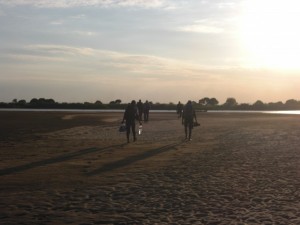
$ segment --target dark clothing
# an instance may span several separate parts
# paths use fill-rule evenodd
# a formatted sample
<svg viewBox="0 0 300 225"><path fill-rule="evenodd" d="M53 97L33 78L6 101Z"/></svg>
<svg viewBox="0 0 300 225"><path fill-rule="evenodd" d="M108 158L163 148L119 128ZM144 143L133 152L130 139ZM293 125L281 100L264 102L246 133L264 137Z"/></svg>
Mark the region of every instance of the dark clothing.
<svg viewBox="0 0 300 225"><path fill-rule="evenodd" d="M193 119L195 116L195 112L193 108L192 104L186 104L183 109L183 117L184 121L189 122L193 121Z"/></svg>
<svg viewBox="0 0 300 225"><path fill-rule="evenodd" d="M196 115L195 110L194 110L192 105L191 103L187 103L184 107L183 109L182 120L183 125L184 123L185 131L185 137L191 139L192 130L194 125L194 117L197 122ZM189 128L189 130L186 129Z"/></svg>
<svg viewBox="0 0 300 225"><path fill-rule="evenodd" d="M177 105L177 110L178 118L182 117L182 115L183 105L179 102Z"/></svg>
<svg viewBox="0 0 300 225"><path fill-rule="evenodd" d="M140 101L137 103L138 112L139 120L142 120L143 109L144 107L143 103Z"/></svg>
<svg viewBox="0 0 300 225"><path fill-rule="evenodd" d="M133 139L135 142L136 138L136 133L135 126L135 122L133 122L131 123L126 121L126 132L127 142L129 142L130 130L132 130L133 135Z"/></svg>
<svg viewBox="0 0 300 225"><path fill-rule="evenodd" d="M148 121L149 120L149 116L150 106L149 102L146 101L144 105L144 121Z"/></svg>
<svg viewBox="0 0 300 225"><path fill-rule="evenodd" d="M136 120L138 117L137 110L135 106L136 105L130 104L129 104L126 109L124 115L123 120L126 120L126 122L135 122L135 118Z"/></svg>
<svg viewBox="0 0 300 225"><path fill-rule="evenodd" d="M136 118L137 119L138 119L138 115L136 106L134 105L136 104L129 104L126 109L124 113L123 122L125 119L126 123L126 130L127 142L129 142L130 130L132 130L133 135L133 139L135 142L136 138L135 123Z"/></svg>

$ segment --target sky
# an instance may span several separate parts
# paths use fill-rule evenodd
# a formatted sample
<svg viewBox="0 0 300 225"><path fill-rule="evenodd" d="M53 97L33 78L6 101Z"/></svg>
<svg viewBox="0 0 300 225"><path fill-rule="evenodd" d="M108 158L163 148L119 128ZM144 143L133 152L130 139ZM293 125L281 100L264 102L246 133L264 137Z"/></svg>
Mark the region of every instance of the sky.
<svg viewBox="0 0 300 225"><path fill-rule="evenodd" d="M105 103L118 99L125 103L134 99L138 100L165 103L191 100L196 101L204 97L215 98L222 104L230 97L234 97L238 103L253 103L258 100L268 103L293 99L300 100L300 28L297 23L300 19L300 1L294 0L148 0L0 0L0 102L10 102L14 99L29 101L33 98L51 98L58 102L94 102L99 100Z"/></svg>

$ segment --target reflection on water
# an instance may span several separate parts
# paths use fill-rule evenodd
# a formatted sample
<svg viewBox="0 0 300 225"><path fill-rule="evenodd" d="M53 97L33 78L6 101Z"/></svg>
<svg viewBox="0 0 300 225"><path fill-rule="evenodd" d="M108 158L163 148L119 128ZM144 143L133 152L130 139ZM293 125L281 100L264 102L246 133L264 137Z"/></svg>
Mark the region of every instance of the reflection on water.
<svg viewBox="0 0 300 225"><path fill-rule="evenodd" d="M285 114L296 115L300 115L300 110L285 110L271 111L255 110L211 110L207 112L214 113L258 113L275 114Z"/></svg>
<svg viewBox="0 0 300 225"><path fill-rule="evenodd" d="M288 110L284 111L268 111L264 113L280 114L287 114L300 115L300 110Z"/></svg>
<svg viewBox="0 0 300 225"><path fill-rule="evenodd" d="M103 109L99 109L95 110L91 109L32 109L14 108L0 108L0 112L3 111L23 112L84 112L88 113L93 112L123 112L126 110L122 110L116 109L117 110L111 109L107 110Z"/></svg>

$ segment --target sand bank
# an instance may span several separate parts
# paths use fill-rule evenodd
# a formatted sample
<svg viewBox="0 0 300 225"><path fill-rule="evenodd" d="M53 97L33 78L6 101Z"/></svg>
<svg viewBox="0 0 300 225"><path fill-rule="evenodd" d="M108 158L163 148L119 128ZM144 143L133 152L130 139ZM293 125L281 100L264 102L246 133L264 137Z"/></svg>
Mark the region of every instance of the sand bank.
<svg viewBox="0 0 300 225"><path fill-rule="evenodd" d="M122 118L122 113L93 113L89 114L54 112L0 112L1 119L0 146L0 221L4 224L300 224L300 148L299 144L300 134L300 117L296 115L238 114L224 113L220 114L198 113L198 119L202 126L194 129L192 142L184 142L183 127L175 114L169 113L150 114L150 122L143 124L143 132L135 143L126 144L125 134L117 131Z"/></svg>

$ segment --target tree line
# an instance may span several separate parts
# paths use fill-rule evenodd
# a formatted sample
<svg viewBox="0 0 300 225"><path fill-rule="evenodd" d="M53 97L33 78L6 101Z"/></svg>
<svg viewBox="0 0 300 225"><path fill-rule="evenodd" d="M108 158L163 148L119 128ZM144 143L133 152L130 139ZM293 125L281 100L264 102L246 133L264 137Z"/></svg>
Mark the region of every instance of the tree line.
<svg viewBox="0 0 300 225"><path fill-rule="evenodd" d="M57 109L125 109L128 103L123 103L121 99L117 99L108 103L103 103L102 101L98 100L92 103L91 102L75 103L62 102L62 103L57 102L53 99L41 98L33 98L28 102L22 98L22 100L14 99L10 103L0 102L0 108L16 108ZM294 99L290 99L283 103L282 101L277 102L265 103L263 101L259 100L252 104L244 103L238 103L236 99L231 97L226 100L224 104L219 104L219 101L215 98L210 98L206 97L196 101L192 101L193 104L196 110L300 110L300 101ZM154 103L150 101L151 109L156 110L176 110L177 103Z"/></svg>
<svg viewBox="0 0 300 225"><path fill-rule="evenodd" d="M207 98L203 98L198 101L198 107L208 110L300 110L300 101L298 101L294 99L290 99L288 100L284 103L282 101L266 103L260 100L258 100L252 104L244 103L239 103L235 100L237 99L231 97L226 100L224 104L220 105L219 104L218 100L214 98L209 98L205 97Z"/></svg>

